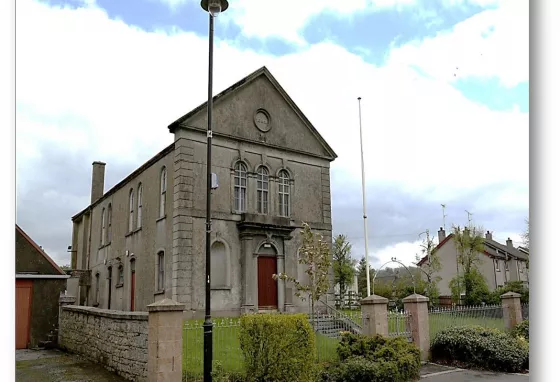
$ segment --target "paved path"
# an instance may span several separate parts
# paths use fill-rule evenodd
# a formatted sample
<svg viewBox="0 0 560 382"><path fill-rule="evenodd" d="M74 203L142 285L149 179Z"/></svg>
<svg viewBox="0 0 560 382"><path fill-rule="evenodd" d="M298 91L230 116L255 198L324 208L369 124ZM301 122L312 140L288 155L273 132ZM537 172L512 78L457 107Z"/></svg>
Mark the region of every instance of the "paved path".
<svg viewBox="0 0 560 382"><path fill-rule="evenodd" d="M78 356L69 354L55 350L24 350L16 350L16 382L62 382L85 381L108 382L124 382L124 379L110 372L101 366L90 362Z"/></svg>
<svg viewBox="0 0 560 382"><path fill-rule="evenodd" d="M529 382L529 375L511 374L498 373L470 370L466 370L432 364L422 365L420 382L445 382L449 381L458 382L478 382L482 381L495 382Z"/></svg>

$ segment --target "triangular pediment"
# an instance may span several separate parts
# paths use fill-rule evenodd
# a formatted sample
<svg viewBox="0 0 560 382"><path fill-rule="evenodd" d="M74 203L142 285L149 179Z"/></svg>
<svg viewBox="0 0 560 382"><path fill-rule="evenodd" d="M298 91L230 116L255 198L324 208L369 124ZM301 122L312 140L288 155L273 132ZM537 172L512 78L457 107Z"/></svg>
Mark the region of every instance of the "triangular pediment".
<svg viewBox="0 0 560 382"><path fill-rule="evenodd" d="M303 153L331 160L336 159L336 154L266 68L262 67L214 97L213 106L213 134L265 145L285 150ZM168 126L171 132L178 128L205 130L207 126L207 104L206 102Z"/></svg>

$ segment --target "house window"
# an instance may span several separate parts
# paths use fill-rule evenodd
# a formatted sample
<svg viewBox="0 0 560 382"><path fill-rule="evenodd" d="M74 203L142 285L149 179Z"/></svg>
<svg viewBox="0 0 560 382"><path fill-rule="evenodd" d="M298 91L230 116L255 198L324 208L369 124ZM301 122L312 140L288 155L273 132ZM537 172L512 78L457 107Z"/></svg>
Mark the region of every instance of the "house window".
<svg viewBox="0 0 560 382"><path fill-rule="evenodd" d="M247 176L247 168L244 163L239 162L235 165L234 174L234 210L237 212L246 212L246 198Z"/></svg>
<svg viewBox="0 0 560 382"><path fill-rule="evenodd" d="M497 259L495 259L495 268L496 272L500 272L499 260Z"/></svg>
<svg viewBox="0 0 560 382"><path fill-rule="evenodd" d="M289 176L286 170L282 170L279 174L279 212L280 216L286 217L290 216L290 191Z"/></svg>
<svg viewBox="0 0 560 382"><path fill-rule="evenodd" d="M143 192L143 188L141 182L138 187L138 192L137 197L138 201L137 212L137 228L141 228L142 224L142 206Z"/></svg>
<svg viewBox="0 0 560 382"><path fill-rule="evenodd" d="M105 243L106 235L106 212L105 208L102 209L101 226L100 244L102 247Z"/></svg>
<svg viewBox="0 0 560 382"><path fill-rule="evenodd" d="M223 289L228 288L230 283L229 272L229 257L224 242L217 241L212 244L211 249L211 288L216 289Z"/></svg>
<svg viewBox="0 0 560 382"><path fill-rule="evenodd" d="M100 274L98 273L97 272L95 276L96 282L95 296L94 299L95 305L99 305L99 301L100 283Z"/></svg>
<svg viewBox="0 0 560 382"><path fill-rule="evenodd" d="M167 185L167 176L166 167L163 167L161 171L160 178L160 199L159 214L160 218L165 216L166 193Z"/></svg>
<svg viewBox="0 0 560 382"><path fill-rule="evenodd" d="M131 189L129 195L129 217L128 232L132 232L134 228L134 193L133 189Z"/></svg>
<svg viewBox="0 0 560 382"><path fill-rule="evenodd" d="M505 271L509 271L509 267L507 259L505 261Z"/></svg>
<svg viewBox="0 0 560 382"><path fill-rule="evenodd" d="M268 201L269 179L269 173L267 168L263 166L260 166L257 171L257 204L258 212L262 214L268 214Z"/></svg>
<svg viewBox="0 0 560 382"><path fill-rule="evenodd" d="M124 283L124 269L122 265L120 265L118 269L118 285L123 285Z"/></svg>
<svg viewBox="0 0 560 382"><path fill-rule="evenodd" d="M112 235L112 206L113 205L109 204L107 212L107 227L108 225L107 232L107 244L109 244L111 243Z"/></svg>
<svg viewBox="0 0 560 382"><path fill-rule="evenodd" d="M160 292L164 290L164 282L165 270L164 253L165 252L161 251L157 253L157 291Z"/></svg>

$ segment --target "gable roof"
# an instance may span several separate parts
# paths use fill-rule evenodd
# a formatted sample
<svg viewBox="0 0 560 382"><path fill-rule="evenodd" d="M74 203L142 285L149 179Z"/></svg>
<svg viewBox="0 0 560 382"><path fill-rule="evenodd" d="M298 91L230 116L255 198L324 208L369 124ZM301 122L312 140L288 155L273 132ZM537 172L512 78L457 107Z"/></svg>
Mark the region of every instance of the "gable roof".
<svg viewBox="0 0 560 382"><path fill-rule="evenodd" d="M27 235L16 223L16 231L20 233L22 237L26 239L32 247L46 259L53 267L56 271L62 275L66 275L66 274L46 253L36 242L31 239L29 235Z"/></svg>
<svg viewBox="0 0 560 382"><path fill-rule="evenodd" d="M516 248L508 247L492 239L485 238L484 243L485 247L484 254L490 257L497 258L506 259L506 254L517 259L525 261L528 260L528 255L524 253ZM438 250L448 241L454 236L454 234L450 234L436 246L434 250ZM417 264L417 266L421 266L428 259L426 254Z"/></svg>
<svg viewBox="0 0 560 382"><path fill-rule="evenodd" d="M337 155L303 113L266 67L263 66L213 97L213 103L215 103L222 98L235 91L251 83L261 76L265 76L303 122L304 124L325 150L328 154L328 156L331 161L337 158ZM197 114L199 112L207 107L207 101L206 101L169 125L168 128L171 133L185 121Z"/></svg>

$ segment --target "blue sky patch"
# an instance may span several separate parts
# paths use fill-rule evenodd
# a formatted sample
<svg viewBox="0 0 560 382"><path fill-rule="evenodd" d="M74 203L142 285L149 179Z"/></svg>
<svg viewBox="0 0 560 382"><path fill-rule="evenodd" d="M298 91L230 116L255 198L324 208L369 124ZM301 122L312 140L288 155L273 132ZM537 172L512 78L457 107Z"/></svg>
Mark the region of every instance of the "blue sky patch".
<svg viewBox="0 0 560 382"><path fill-rule="evenodd" d="M514 87L509 89L502 86L497 78L485 79L470 78L468 79L460 79L455 82L455 87L462 92L465 97L475 102L485 105L493 110L506 111L513 109L514 105L518 105L521 112L529 112L529 82L521 83Z"/></svg>

